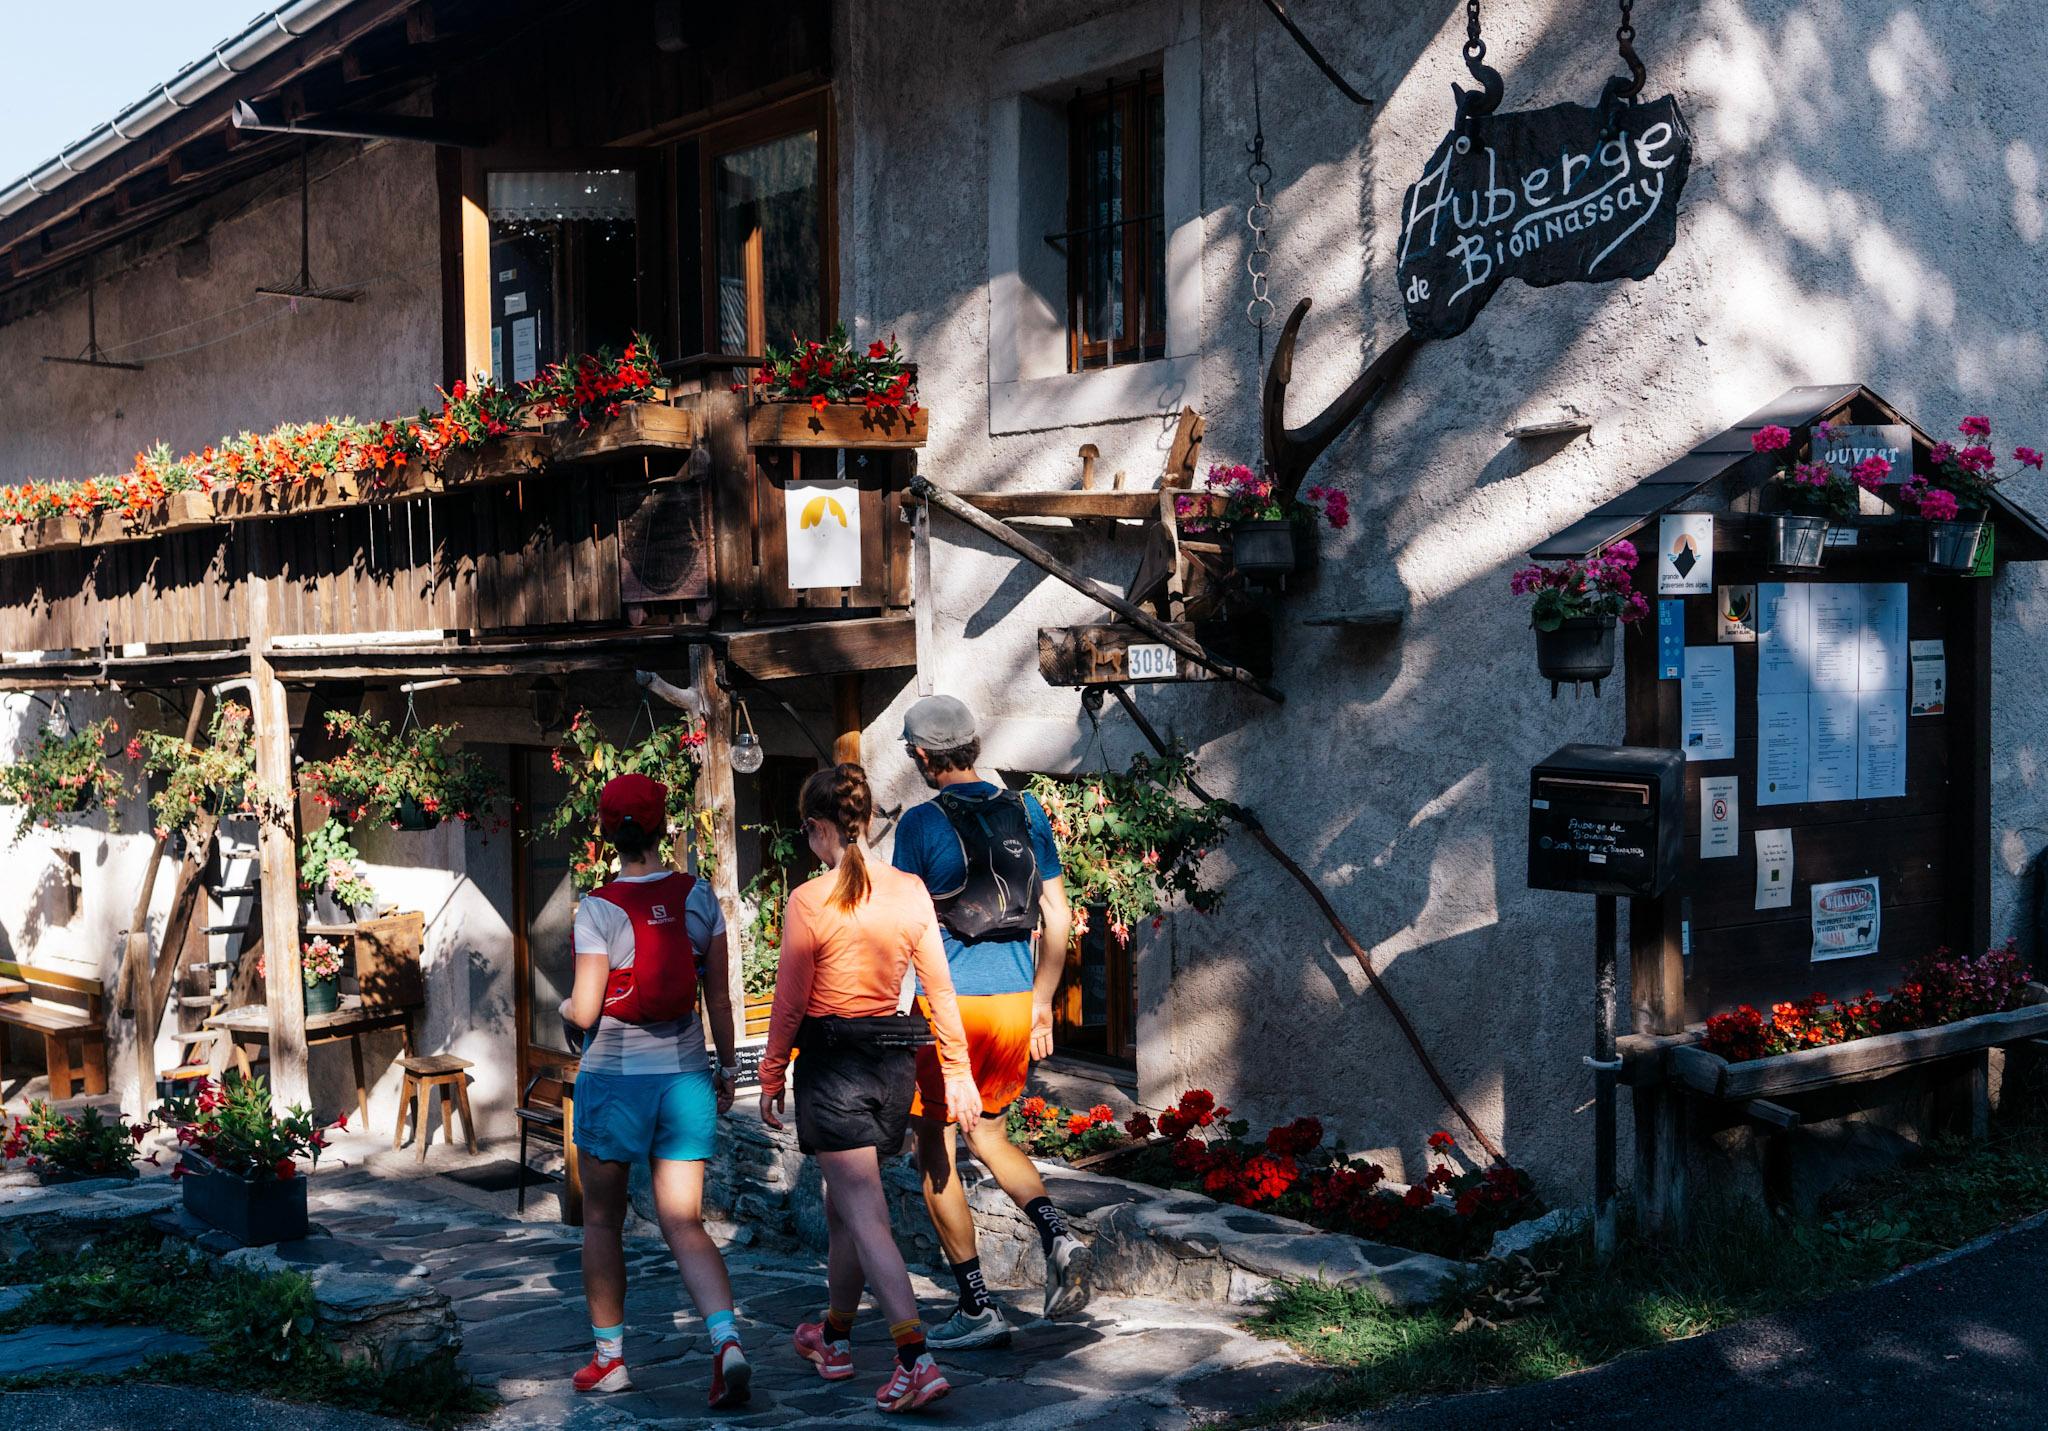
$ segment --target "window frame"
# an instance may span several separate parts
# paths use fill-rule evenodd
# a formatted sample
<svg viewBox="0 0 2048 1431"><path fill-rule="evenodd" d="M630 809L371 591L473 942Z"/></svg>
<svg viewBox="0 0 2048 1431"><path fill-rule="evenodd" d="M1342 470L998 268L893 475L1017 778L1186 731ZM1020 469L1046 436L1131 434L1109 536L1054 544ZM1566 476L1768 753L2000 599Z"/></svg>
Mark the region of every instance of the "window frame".
<svg viewBox="0 0 2048 1431"><path fill-rule="evenodd" d="M824 331L812 336L823 338L838 319L838 168L836 119L831 90L825 87L706 128L692 137L696 153L697 177L700 334L706 350L716 349L718 304L716 160L725 155L813 131L818 135L820 212L820 316ZM749 291L747 356L759 356L770 335L766 334L761 294Z"/></svg>
<svg viewBox="0 0 2048 1431"><path fill-rule="evenodd" d="M1069 374L1161 359L1166 355L1164 147L1165 94L1162 70L1142 67L1134 76L1076 90L1066 107L1068 135L1067 230L1061 237L1067 258L1066 324ZM1121 116L1121 217L1111 223L1121 231L1114 246L1121 259L1125 337L1090 337L1085 328L1087 271L1097 249L1088 237L1110 226L1083 223L1093 148L1086 140L1091 120L1113 109ZM1157 257L1161 270L1155 292L1153 260Z"/></svg>

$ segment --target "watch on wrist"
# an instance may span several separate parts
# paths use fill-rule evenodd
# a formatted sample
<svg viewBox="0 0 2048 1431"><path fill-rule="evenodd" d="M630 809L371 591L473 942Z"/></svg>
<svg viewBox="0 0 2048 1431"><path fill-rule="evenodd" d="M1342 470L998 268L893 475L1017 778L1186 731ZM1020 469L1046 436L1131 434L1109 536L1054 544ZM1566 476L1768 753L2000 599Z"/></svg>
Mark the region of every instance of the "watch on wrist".
<svg viewBox="0 0 2048 1431"><path fill-rule="evenodd" d="M740 1072L740 1066L736 1064L726 1065L721 1063L718 1067L718 1075L722 1081L736 1085L738 1081Z"/></svg>

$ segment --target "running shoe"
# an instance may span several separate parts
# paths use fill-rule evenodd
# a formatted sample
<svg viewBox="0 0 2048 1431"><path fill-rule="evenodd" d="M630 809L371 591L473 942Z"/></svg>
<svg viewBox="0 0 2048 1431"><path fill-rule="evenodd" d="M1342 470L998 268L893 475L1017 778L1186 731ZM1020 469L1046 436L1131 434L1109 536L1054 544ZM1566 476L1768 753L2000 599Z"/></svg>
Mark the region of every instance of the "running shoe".
<svg viewBox="0 0 2048 1431"><path fill-rule="evenodd" d="M877 1391L876 1402L880 1411L893 1413L918 1410L944 1397L950 1390L950 1386L931 1357L927 1354L918 1357L913 1368L905 1369L899 1359L894 1363L892 1378Z"/></svg>
<svg viewBox="0 0 2048 1431"><path fill-rule="evenodd" d="M992 1305L975 1314L958 1308L947 1321L927 1331L927 1344L935 1350L963 1350L1008 1345L1011 1335L1009 1326L1001 1310Z"/></svg>
<svg viewBox="0 0 2048 1431"><path fill-rule="evenodd" d="M624 1359L599 1359L594 1352L590 1363L573 1375L572 1382L575 1390L580 1393L624 1391L632 1387Z"/></svg>
<svg viewBox="0 0 2048 1431"><path fill-rule="evenodd" d="M746 1404L750 1399L751 1368L739 1343L733 1341L722 1344L714 1353L712 1378L707 1403L714 1409Z"/></svg>
<svg viewBox="0 0 2048 1431"><path fill-rule="evenodd" d="M821 1378L831 1381L844 1380L854 1374L849 1342L845 1340L832 1341L826 1338L824 1323L801 1323L794 1333L794 1345L799 1354L815 1365Z"/></svg>
<svg viewBox="0 0 2048 1431"><path fill-rule="evenodd" d="M1087 1246L1070 1234L1061 1234L1055 1241L1046 1261L1044 1316L1048 1318L1072 1315L1086 1308L1091 1296L1090 1279L1091 1254Z"/></svg>

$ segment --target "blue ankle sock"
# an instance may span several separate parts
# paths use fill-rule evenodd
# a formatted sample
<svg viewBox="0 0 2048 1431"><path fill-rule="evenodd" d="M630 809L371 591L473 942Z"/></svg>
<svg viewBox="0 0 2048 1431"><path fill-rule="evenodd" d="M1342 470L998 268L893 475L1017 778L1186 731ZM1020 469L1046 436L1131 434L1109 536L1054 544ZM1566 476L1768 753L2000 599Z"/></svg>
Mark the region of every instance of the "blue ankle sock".
<svg viewBox="0 0 2048 1431"><path fill-rule="evenodd" d="M624 1326L622 1323L611 1327L599 1327L593 1324L591 1328L597 1355L604 1360L622 1359Z"/></svg>
<svg viewBox="0 0 2048 1431"><path fill-rule="evenodd" d="M740 1340L735 1324L735 1313L730 1310L711 1312L706 1318L706 1324L714 1342L714 1350L728 1343L738 1344Z"/></svg>

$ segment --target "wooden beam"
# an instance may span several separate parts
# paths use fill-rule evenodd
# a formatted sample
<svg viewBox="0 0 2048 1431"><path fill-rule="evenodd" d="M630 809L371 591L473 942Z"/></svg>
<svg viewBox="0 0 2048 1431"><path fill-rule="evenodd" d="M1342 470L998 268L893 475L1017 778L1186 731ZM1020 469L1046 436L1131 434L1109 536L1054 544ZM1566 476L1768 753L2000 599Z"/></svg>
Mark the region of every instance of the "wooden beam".
<svg viewBox="0 0 2048 1431"><path fill-rule="evenodd" d="M912 667L917 663L915 620L909 615L901 615L811 623L713 635L722 644L727 659L749 677L757 680Z"/></svg>
<svg viewBox="0 0 2048 1431"><path fill-rule="evenodd" d="M698 808L708 817L711 866L709 878L730 932L743 926L739 904L736 804L730 753L732 710L730 694L719 679L717 655L706 645L692 649L693 688L704 717L706 735L697 785ZM729 938L728 983L735 1011L744 1007L744 994L737 938Z"/></svg>
<svg viewBox="0 0 2048 1431"><path fill-rule="evenodd" d="M1033 492L962 492L954 495L990 516L1005 520L1026 517L1111 520L1145 520L1157 514L1159 499L1157 490L1065 490Z"/></svg>
<svg viewBox="0 0 2048 1431"><path fill-rule="evenodd" d="M858 672L838 674L834 679L833 694L836 733L833 748L834 760L839 763L862 763L862 731L863 727L861 678Z"/></svg>
<svg viewBox="0 0 2048 1431"><path fill-rule="evenodd" d="M930 511L928 502L916 502L913 516L912 593L914 628L914 650L918 695L924 697L934 693L936 684L936 593L934 588L930 536Z"/></svg>
<svg viewBox="0 0 2048 1431"><path fill-rule="evenodd" d="M1075 687L1218 680L1218 676L1210 670L1177 661L1174 674L1131 675L1129 654L1131 646L1161 645L1154 636L1123 623L1099 623L1057 628L1040 628L1038 639L1040 673L1050 685ZM1192 627L1178 624L1172 628L1193 641Z"/></svg>
<svg viewBox="0 0 2048 1431"><path fill-rule="evenodd" d="M149 908L168 841L160 832L154 841L125 939L124 955L117 987L116 1008L134 1017L136 1084L132 1101L124 1101L123 1111L139 1121L153 1104L156 1076L154 1045L162 1006L146 996L138 1005L137 992L151 984L146 974L150 967ZM194 693L183 737L188 745L195 743L204 726L206 697L204 690ZM172 931L166 926L166 943Z"/></svg>
<svg viewBox="0 0 2048 1431"><path fill-rule="evenodd" d="M938 505L1078 591L1094 599L1192 661L1228 679L1245 685L1279 704L1286 699L1280 691L1248 671L1218 657L1091 578L1085 577L1025 538L920 475L912 478L912 494Z"/></svg>
<svg viewBox="0 0 2048 1431"><path fill-rule="evenodd" d="M296 823L288 798L283 809L264 811L259 821L259 851L263 942L266 950L266 999L269 1025L270 1089L275 1106L311 1105L303 989L300 971L299 895L297 886ZM279 571L277 523L249 523L242 535L249 551L247 597L255 768L258 785L273 792L287 792L293 787L292 740L285 688L265 653L277 624L283 579Z"/></svg>

